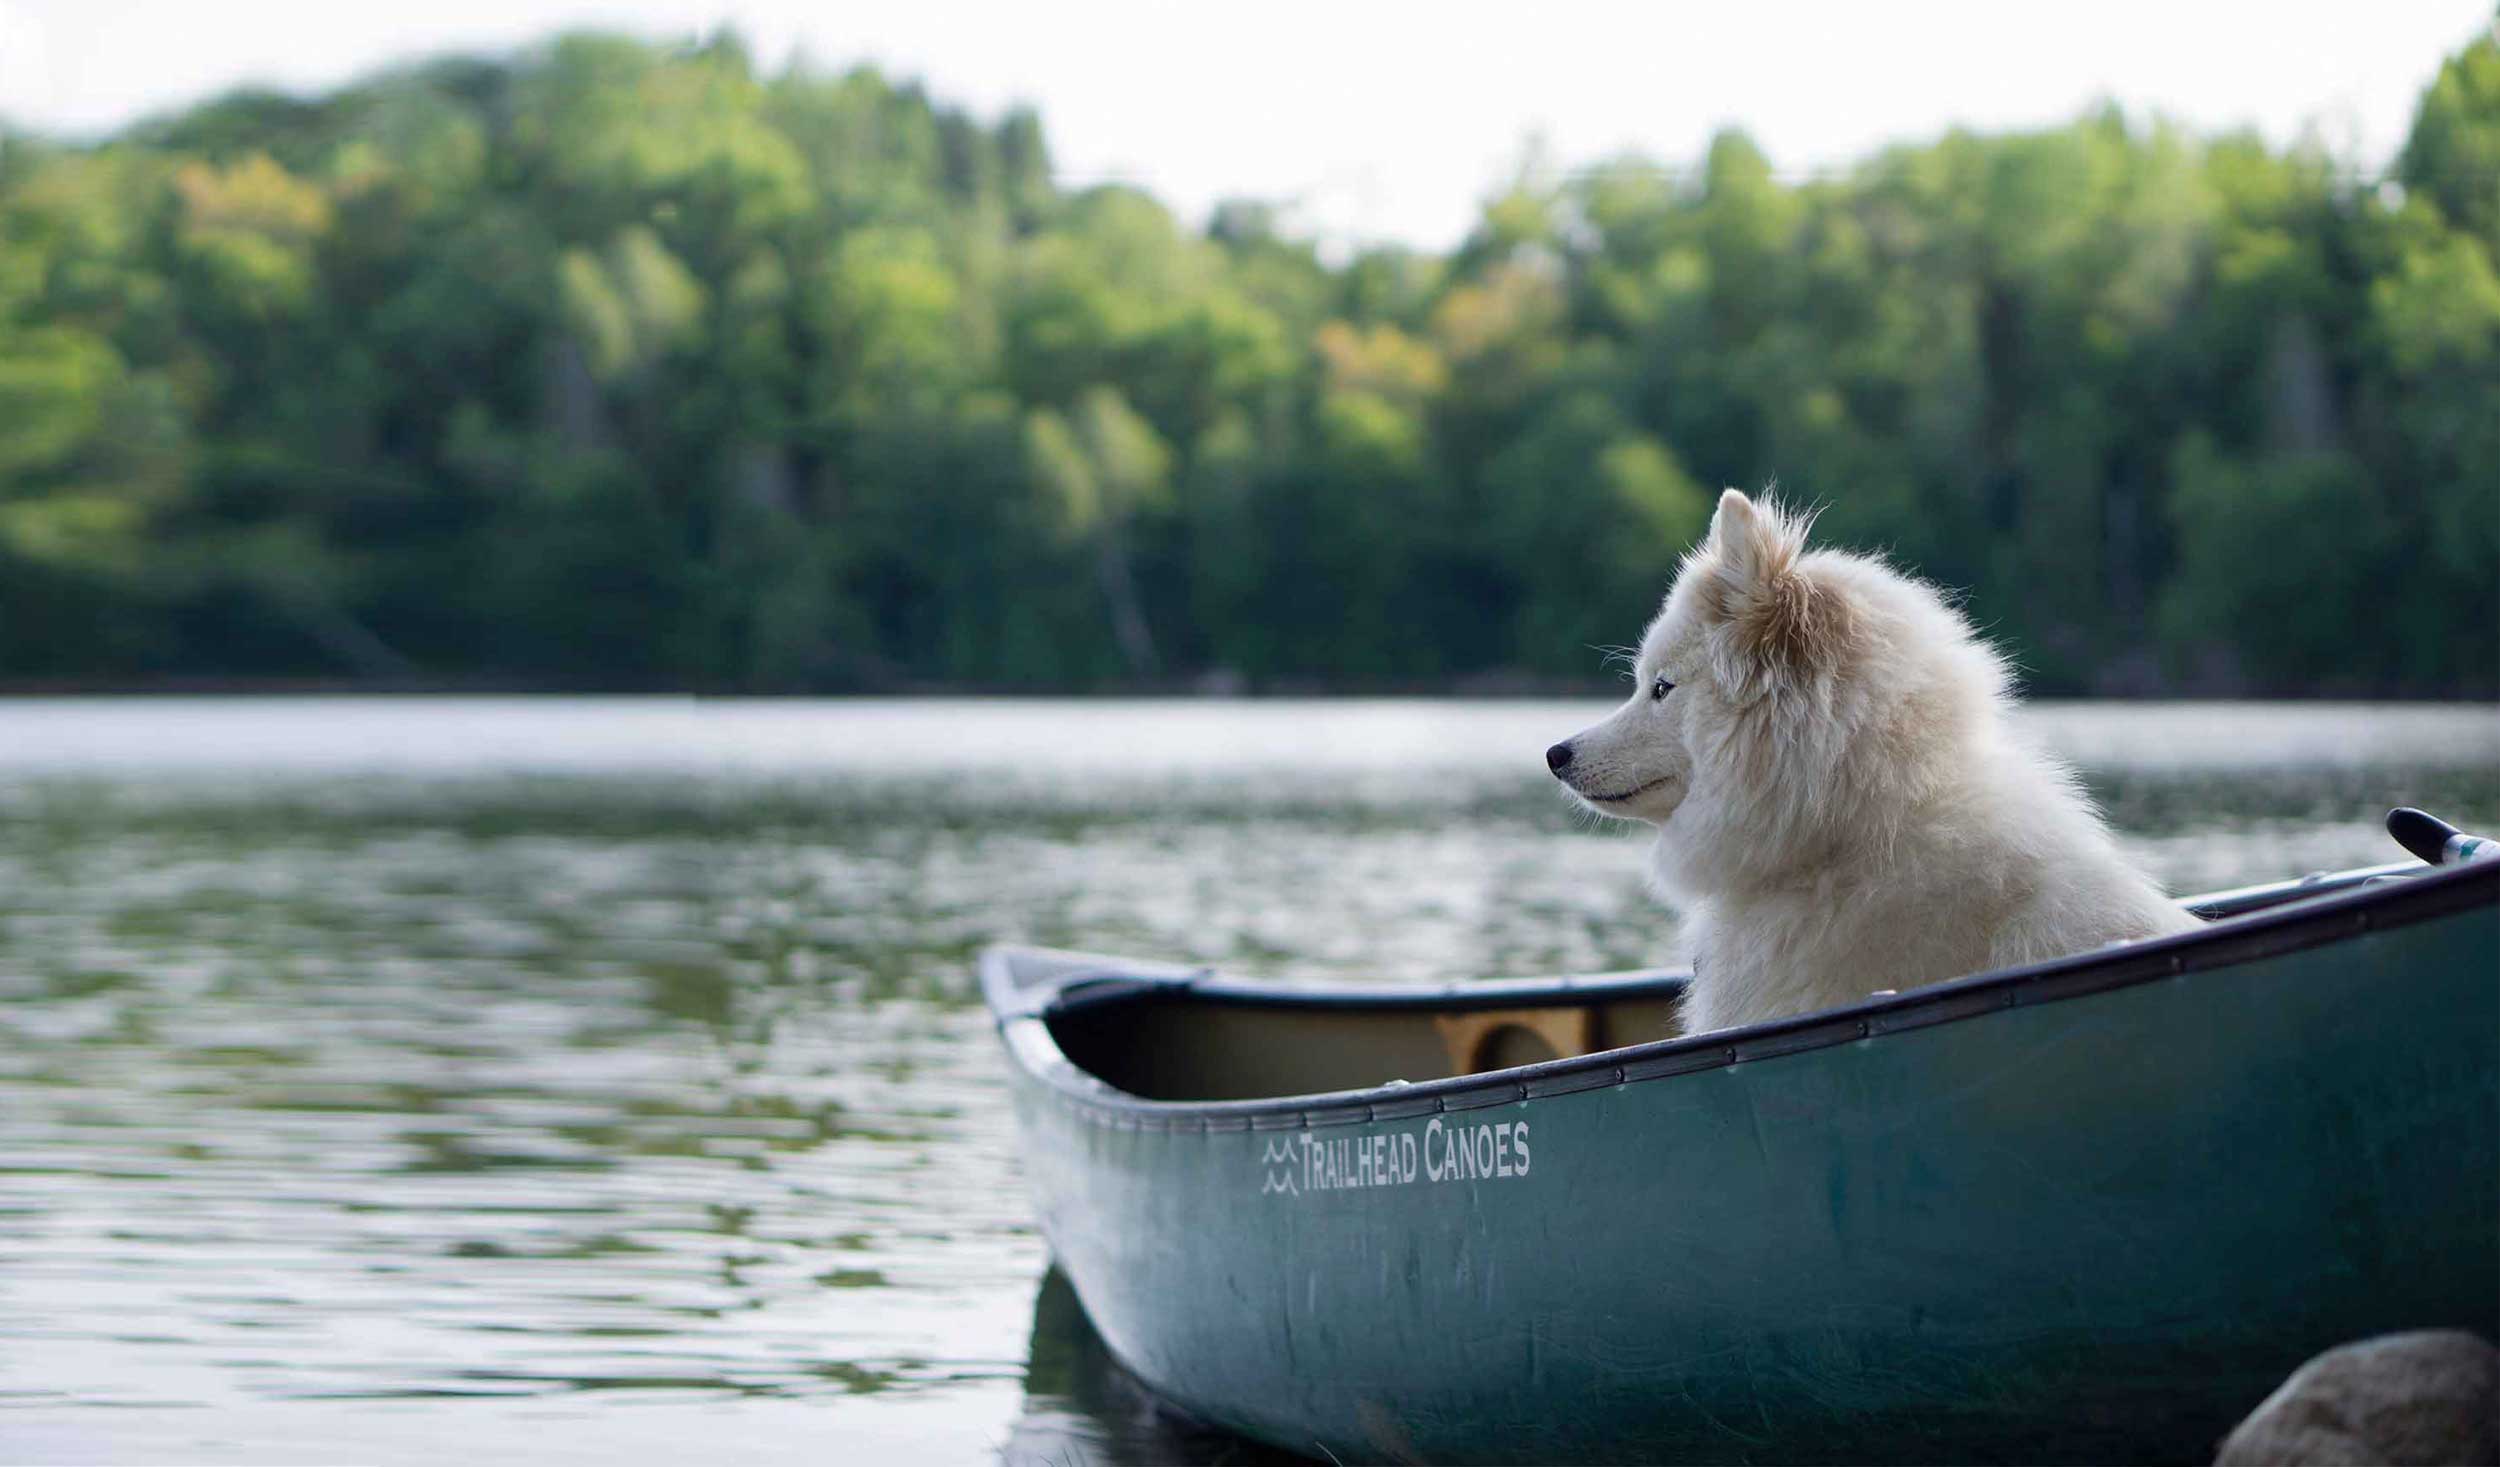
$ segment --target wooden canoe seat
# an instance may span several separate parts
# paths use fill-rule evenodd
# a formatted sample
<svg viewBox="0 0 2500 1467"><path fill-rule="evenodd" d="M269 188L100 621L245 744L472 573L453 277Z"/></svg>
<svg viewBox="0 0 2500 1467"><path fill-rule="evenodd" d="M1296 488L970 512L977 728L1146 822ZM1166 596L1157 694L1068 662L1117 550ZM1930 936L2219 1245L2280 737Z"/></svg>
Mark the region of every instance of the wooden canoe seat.
<svg viewBox="0 0 2500 1467"><path fill-rule="evenodd" d="M1591 1008L1583 1006L1487 1010L1437 1015L1432 1020L1447 1053L1451 1075L1459 1076L1590 1053L1595 1049Z"/></svg>

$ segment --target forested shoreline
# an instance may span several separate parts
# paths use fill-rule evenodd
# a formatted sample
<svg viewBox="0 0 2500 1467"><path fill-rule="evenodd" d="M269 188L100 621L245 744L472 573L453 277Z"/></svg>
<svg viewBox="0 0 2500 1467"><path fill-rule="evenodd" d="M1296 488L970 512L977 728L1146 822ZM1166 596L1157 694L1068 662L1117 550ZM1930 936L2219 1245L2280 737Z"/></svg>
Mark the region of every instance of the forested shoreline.
<svg viewBox="0 0 2500 1467"><path fill-rule="evenodd" d="M1601 685L1601 646L1632 641L1720 486L1778 483L1834 542L1879 549L1960 592L2039 693L2494 696L2500 675L2500 48L2486 36L2436 69L2404 149L2382 177L2332 155L2099 112L2052 131L1905 142L1834 174L1786 178L1738 131L1684 167L1639 158L1517 177L1449 254L1380 247L1333 259L1248 202L1194 230L1136 189L1056 185L1040 117L979 118L873 71L761 70L733 37L679 45L579 34L509 58L431 60L310 98L242 92L86 144L0 133L0 686L254 685L814 692L974 690L1501 690Z"/></svg>

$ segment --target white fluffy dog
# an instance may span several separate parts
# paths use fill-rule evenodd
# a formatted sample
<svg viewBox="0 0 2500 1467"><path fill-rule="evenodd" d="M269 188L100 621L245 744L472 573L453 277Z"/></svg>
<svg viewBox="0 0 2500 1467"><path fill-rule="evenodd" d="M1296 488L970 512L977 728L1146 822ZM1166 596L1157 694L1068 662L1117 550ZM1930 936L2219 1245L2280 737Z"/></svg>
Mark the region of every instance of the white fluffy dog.
<svg viewBox="0 0 2500 1467"><path fill-rule="evenodd" d="M2019 742L2007 725L2008 677L2003 662L1935 588L1865 556L1805 548L1806 520L1731 490L1722 495L1708 539L1687 556L1638 653L1632 698L1606 720L1547 750L1549 767L1592 810L1658 827L1653 870L1660 889L1687 909L1696 971L1682 1015L1688 1033L1760 1022L1954 977L2197 925L2121 855L2069 770Z"/></svg>

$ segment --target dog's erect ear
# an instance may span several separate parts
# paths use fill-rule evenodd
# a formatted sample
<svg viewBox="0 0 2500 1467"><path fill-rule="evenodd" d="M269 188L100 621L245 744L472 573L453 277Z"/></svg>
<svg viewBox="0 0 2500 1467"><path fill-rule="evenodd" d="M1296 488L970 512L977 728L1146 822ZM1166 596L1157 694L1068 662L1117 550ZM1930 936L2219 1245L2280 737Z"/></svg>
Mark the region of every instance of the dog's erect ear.
<svg viewBox="0 0 2500 1467"><path fill-rule="evenodd" d="M1724 549L1732 540L1748 533L1759 524L1761 516L1752 500L1738 489L1728 488L1723 491L1713 516L1710 540Z"/></svg>
<svg viewBox="0 0 2500 1467"><path fill-rule="evenodd" d="M1724 490L1713 518L1711 540L1730 591L1740 595L1761 593L1792 571L1804 545L1806 526L1804 519L1787 514L1774 500L1758 504L1734 488Z"/></svg>
<svg viewBox="0 0 2500 1467"><path fill-rule="evenodd" d="M1721 497L1710 532L1717 582L1713 605L1721 624L1719 641L1729 663L1721 671L1731 691L1766 690L1765 678L1817 670L1835 657L1848 630L1847 609L1840 596L1800 568L1809 521L1768 499L1759 504L1730 488Z"/></svg>

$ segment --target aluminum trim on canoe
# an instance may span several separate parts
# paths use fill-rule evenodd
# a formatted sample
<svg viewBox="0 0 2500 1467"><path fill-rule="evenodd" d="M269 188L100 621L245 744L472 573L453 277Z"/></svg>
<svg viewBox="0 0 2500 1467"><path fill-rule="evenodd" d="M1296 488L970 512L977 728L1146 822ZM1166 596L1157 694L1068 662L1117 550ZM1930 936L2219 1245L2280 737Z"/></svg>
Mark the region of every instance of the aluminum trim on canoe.
<svg viewBox="0 0 2500 1467"><path fill-rule="evenodd" d="M2292 881L2281 881L2202 894L2181 900L2179 905L2196 915L2209 919L2237 916L2307 898L2357 887L2391 876L2410 877L2430 870L2421 861L2409 860L2338 872L2320 872Z"/></svg>
<svg viewBox="0 0 2500 1467"><path fill-rule="evenodd" d="M1237 1007L1423 1009L1443 1012L1511 1008L1563 999L1611 999L1671 991L1690 979L1689 968L1664 968L1538 978L1507 978L1424 985L1265 982L1221 978L1213 968L1158 964L1062 950L1009 945L985 952L980 969L986 1002L1001 1021L1027 1014L1052 1018L1099 1004L1158 994L1209 998ZM1022 983L992 965L996 960L1043 955L1069 962L1070 969L1040 982Z"/></svg>
<svg viewBox="0 0 2500 1467"><path fill-rule="evenodd" d="M1038 984L1019 983L1010 964L1037 949L991 948L980 959L981 984L1012 1056L1031 1074L1097 1121L1121 1130L1220 1131L1309 1128L1475 1109L1710 1070L1946 1023L2028 1004L2057 1002L2190 973L2206 972L2500 901L2500 862L2478 862L2452 868L2400 867L2370 875L2417 872L2215 921L2201 930L1940 982L1894 996L1751 1026L1656 1041L1480 1074L1332 1092L1224 1101L1160 1101L1124 1092L1069 1061L1049 1032L1045 1018L1083 1005L1058 1001L1099 987L1102 1001L1201 998L1233 1005L1306 1008L1505 1007L1533 998L1583 1000L1670 989L1687 980L1681 971L1545 980L1515 980L1434 988L1305 989L1210 979L1205 969L1068 954L1084 971Z"/></svg>

